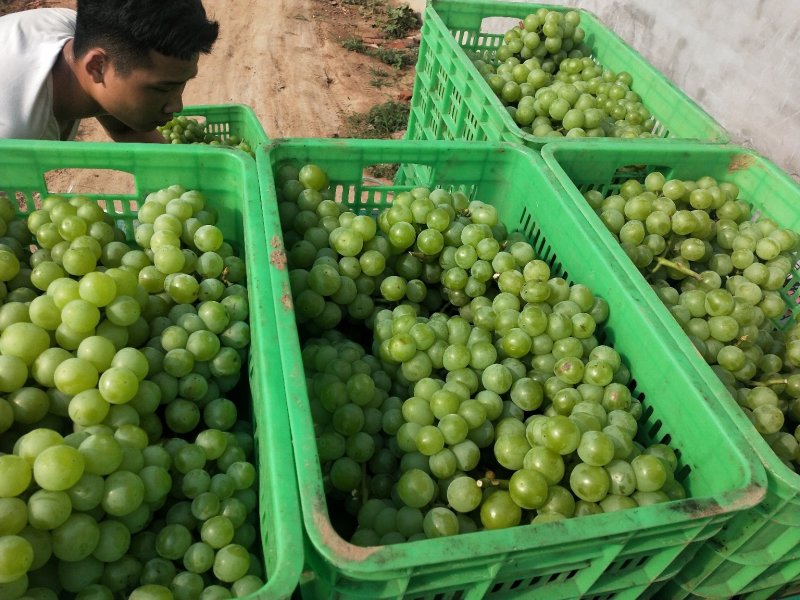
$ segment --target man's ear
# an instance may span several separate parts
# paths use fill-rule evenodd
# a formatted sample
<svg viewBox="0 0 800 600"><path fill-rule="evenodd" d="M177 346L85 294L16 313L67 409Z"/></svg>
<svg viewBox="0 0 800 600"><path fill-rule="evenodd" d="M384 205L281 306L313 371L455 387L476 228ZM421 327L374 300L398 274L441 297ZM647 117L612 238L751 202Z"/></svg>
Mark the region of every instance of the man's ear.
<svg viewBox="0 0 800 600"><path fill-rule="evenodd" d="M86 53L80 61L84 70L94 83L99 84L103 84L106 71L109 65L109 57L103 49L99 48L93 48Z"/></svg>

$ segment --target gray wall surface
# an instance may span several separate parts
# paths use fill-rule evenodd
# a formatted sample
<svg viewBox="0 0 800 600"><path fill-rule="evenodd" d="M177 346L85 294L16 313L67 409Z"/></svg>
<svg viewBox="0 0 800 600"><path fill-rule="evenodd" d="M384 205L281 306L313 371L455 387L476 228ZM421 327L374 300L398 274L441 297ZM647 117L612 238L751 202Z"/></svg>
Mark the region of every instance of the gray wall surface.
<svg viewBox="0 0 800 600"><path fill-rule="evenodd" d="M800 0L657 0L539 0L539 4L555 4L589 10L698 104L730 133L732 142L751 148L771 160L800 182ZM424 8L424 0L411 0L416 9Z"/></svg>

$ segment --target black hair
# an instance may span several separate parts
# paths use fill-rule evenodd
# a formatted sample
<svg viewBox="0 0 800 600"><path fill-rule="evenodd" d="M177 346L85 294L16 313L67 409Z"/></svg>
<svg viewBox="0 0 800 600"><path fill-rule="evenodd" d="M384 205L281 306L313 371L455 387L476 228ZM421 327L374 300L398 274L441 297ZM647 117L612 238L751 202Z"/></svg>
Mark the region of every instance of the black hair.
<svg viewBox="0 0 800 600"><path fill-rule="evenodd" d="M116 69L124 74L136 67L149 64L149 52L154 51L167 56L184 60L190 60L199 53L209 53L218 36L219 24L208 19L201 0L78 0L76 28L73 49L76 58L80 57L93 47L102 47L107 51Z"/></svg>

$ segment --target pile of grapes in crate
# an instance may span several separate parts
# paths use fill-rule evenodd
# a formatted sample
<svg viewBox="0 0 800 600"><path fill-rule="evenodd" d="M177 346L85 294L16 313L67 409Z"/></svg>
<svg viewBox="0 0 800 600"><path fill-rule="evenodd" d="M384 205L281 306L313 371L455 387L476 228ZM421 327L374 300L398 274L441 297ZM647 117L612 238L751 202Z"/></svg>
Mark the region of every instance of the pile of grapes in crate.
<svg viewBox="0 0 800 600"><path fill-rule="evenodd" d="M668 179L656 170L642 179L630 178L607 195L592 189L583 195L670 311L699 352L782 461L795 471L800 461L800 325L787 319L787 305L780 291L790 286L798 247L798 234L767 218L754 214L735 184L705 176L694 180Z"/></svg>
<svg viewBox="0 0 800 600"><path fill-rule="evenodd" d="M255 157L254 153L248 141L234 134L223 136L208 131L208 124L191 117L180 115L175 117L157 129L168 142L174 144L205 144L237 148Z"/></svg>
<svg viewBox="0 0 800 600"><path fill-rule="evenodd" d="M223 238L214 208L201 192L174 186L150 194L139 208L132 245L110 215L88 197L45 196L40 208L20 217L8 197L0 197L0 537L0 598L173 599L219 598L244 595L264 586L260 548L253 432L228 394L244 395L237 382L250 345L245 262Z"/></svg>
<svg viewBox="0 0 800 600"><path fill-rule="evenodd" d="M356 214L336 198L327 173L315 164L282 164L276 170L279 204L309 400L325 488L332 507L344 507L351 518L338 522L343 510L331 508L330 513L343 536L358 545L386 544L609 512L686 497L675 475L679 457L667 444L642 444L637 433L643 406L628 388L631 376L620 354L602 341L609 305L585 286L556 277L520 232L508 232L494 207L455 191L419 187L394 194L388 203L365 214Z"/></svg>
<svg viewBox="0 0 800 600"><path fill-rule="evenodd" d="M575 11L562 12L541 8L505 33L501 46L493 53L473 54L473 63L523 131L535 136L558 137L652 137L655 121L638 94L631 89L633 78L628 72L615 73L591 59L591 49L584 42L585 32L580 26L580 14Z"/></svg>

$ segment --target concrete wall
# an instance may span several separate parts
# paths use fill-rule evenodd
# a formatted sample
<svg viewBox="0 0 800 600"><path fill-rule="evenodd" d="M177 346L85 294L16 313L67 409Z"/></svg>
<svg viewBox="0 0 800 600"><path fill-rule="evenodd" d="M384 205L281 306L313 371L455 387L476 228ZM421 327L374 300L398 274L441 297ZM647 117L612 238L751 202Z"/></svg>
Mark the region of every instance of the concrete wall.
<svg viewBox="0 0 800 600"><path fill-rule="evenodd" d="M729 132L733 142L753 149L769 158L800 181L800 3L796 0L658 0L537 0L542 4L558 4L589 10L697 103ZM424 8L424 0L411 0L416 8Z"/></svg>

